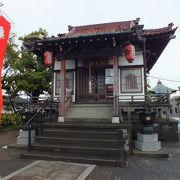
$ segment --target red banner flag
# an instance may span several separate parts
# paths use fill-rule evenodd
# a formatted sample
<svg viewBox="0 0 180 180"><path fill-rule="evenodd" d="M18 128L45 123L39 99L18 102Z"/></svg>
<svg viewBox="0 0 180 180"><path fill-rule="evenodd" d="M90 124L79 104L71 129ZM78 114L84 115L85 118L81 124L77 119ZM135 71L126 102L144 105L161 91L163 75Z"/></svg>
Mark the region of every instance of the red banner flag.
<svg viewBox="0 0 180 180"><path fill-rule="evenodd" d="M11 26L9 22L1 15L0 16L0 72L2 72L2 69L4 57L6 49L6 46L8 39ZM2 92L1 75L0 78L0 120L1 118L1 114L3 103Z"/></svg>

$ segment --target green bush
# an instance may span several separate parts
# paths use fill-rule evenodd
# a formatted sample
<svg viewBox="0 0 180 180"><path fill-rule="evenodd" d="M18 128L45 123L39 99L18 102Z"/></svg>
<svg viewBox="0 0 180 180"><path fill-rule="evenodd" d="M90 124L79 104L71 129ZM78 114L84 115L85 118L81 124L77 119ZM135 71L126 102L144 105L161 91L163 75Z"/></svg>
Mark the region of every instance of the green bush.
<svg viewBox="0 0 180 180"><path fill-rule="evenodd" d="M20 128L22 124L22 120L20 114L16 113L14 114L3 114L1 118L1 126L4 128L18 129Z"/></svg>

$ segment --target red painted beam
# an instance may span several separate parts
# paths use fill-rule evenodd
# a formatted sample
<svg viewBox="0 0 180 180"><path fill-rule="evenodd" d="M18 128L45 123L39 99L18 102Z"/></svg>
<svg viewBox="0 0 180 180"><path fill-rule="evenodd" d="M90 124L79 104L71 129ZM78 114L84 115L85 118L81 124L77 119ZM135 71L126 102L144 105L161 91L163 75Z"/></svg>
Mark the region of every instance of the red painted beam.
<svg viewBox="0 0 180 180"><path fill-rule="evenodd" d="M60 77L61 81L60 88L60 104L59 113L60 117L64 117L65 112L66 108L66 103L65 99L66 93L66 69L65 60L61 60L61 70Z"/></svg>
<svg viewBox="0 0 180 180"><path fill-rule="evenodd" d="M118 107L119 91L119 86L118 71L118 58L115 54L113 57L113 66L114 74L113 89L113 98L114 96L113 101L113 115L114 117L118 117L119 116L118 113Z"/></svg>

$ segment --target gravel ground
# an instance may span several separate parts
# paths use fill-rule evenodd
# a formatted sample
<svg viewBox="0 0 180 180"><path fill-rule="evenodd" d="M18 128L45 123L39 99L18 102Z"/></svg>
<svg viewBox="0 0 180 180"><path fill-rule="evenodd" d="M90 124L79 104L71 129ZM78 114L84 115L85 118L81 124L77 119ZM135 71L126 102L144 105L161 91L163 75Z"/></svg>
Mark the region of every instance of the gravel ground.
<svg viewBox="0 0 180 180"><path fill-rule="evenodd" d="M5 147L9 144L15 143L19 132L16 130L14 130L0 129L0 178L6 176L15 171L16 171L21 168L33 162L33 160L30 160L20 159L20 153L22 153L22 151L12 149L8 149Z"/></svg>
<svg viewBox="0 0 180 180"><path fill-rule="evenodd" d="M0 129L0 148L2 146L16 142L16 139L18 135L18 130L12 130L4 129Z"/></svg>

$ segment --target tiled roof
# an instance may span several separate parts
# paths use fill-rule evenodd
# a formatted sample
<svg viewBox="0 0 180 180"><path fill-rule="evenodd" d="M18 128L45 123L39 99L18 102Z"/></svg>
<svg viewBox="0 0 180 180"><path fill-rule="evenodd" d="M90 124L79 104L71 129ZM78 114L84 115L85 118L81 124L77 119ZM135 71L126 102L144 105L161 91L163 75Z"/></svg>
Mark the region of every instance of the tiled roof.
<svg viewBox="0 0 180 180"><path fill-rule="evenodd" d="M172 32L176 32L174 31L178 28L174 28L173 30L172 26L173 28L173 23L171 23L166 27L155 29L145 29L143 33L143 35L147 36L158 35Z"/></svg>
<svg viewBox="0 0 180 180"><path fill-rule="evenodd" d="M156 83L158 84L150 91L156 94L166 94L167 92L170 93L176 92L177 91L173 89L168 87L163 84L162 83L160 80Z"/></svg>
<svg viewBox="0 0 180 180"><path fill-rule="evenodd" d="M65 34L65 37L75 37L82 36L95 35L109 33L115 33L127 30L131 30L134 26L138 25L140 19L138 18L135 20L128 21L116 22L109 23L97 24L81 26L69 26L69 32ZM144 36L148 36L159 35L166 33L175 32L175 30L178 28L173 29L173 24L171 23L166 27L155 29L144 29L143 34Z"/></svg>
<svg viewBox="0 0 180 180"><path fill-rule="evenodd" d="M65 36L68 37L80 36L87 35L94 35L108 33L113 33L117 32L131 29L133 27L138 24L139 20L139 18L135 19L137 20L127 21L119 22L105 23L101 24L97 24L82 26L74 26L76 27L69 26L70 30Z"/></svg>

